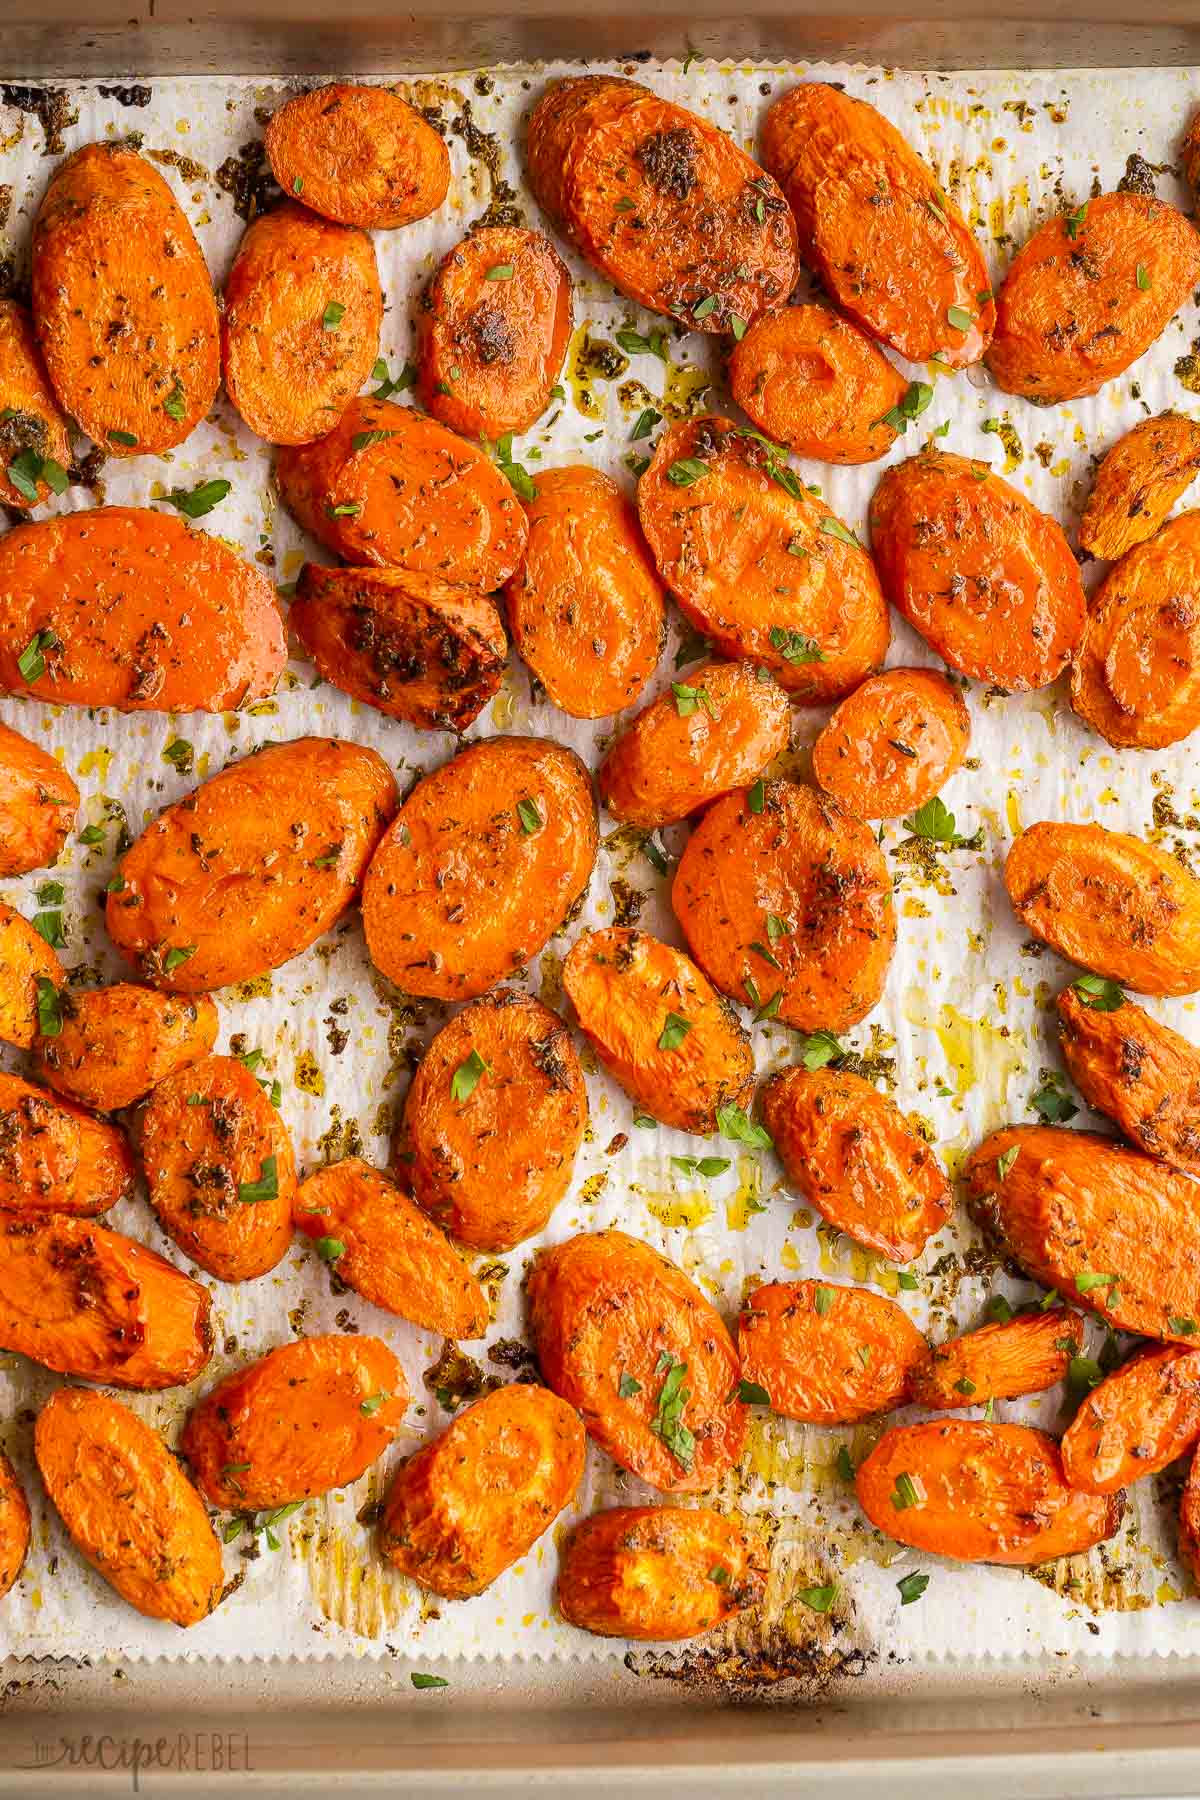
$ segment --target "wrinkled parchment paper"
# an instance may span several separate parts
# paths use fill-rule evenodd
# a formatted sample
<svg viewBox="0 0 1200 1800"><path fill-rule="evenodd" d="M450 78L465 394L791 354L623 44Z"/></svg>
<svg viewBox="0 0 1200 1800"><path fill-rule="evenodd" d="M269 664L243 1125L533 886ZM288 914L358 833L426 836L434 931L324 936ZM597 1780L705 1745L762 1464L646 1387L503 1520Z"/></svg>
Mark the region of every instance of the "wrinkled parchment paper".
<svg viewBox="0 0 1200 1800"><path fill-rule="evenodd" d="M570 1522L600 1505L655 1497L593 1450L577 1504L491 1591L467 1603L435 1602L377 1560L369 1517L395 1462L449 1421L425 1377L443 1346L346 1291L301 1243L271 1275L238 1287L213 1282L217 1352L195 1388L127 1400L173 1442L188 1404L226 1371L301 1332L374 1331L401 1356L412 1393L405 1434L355 1488L308 1503L268 1535L245 1530L226 1547L227 1577L242 1579L213 1617L187 1633L140 1618L79 1560L46 1500L31 1459L33 1415L58 1379L14 1356L0 1357L0 1434L28 1483L35 1536L21 1581L0 1608L0 1645L12 1655L609 1657L625 1649L569 1629L552 1610L557 1545ZM1200 844L1195 743L1157 754L1116 753L1073 720L1060 687L1022 699L971 689L972 759L943 793L964 836L982 831L982 848L914 857L898 824L882 836L895 881L900 940L881 1006L848 1038L902 1105L925 1121L952 1172L977 1138L1007 1119L1026 1120L1044 1069L1058 1067L1048 1006L1069 971L1025 941L1004 899L999 872L1012 836L1039 817L1091 820L1148 835L1188 860ZM728 1633L729 1668L811 1654L966 1658L1039 1652L1166 1653L1195 1645L1200 1608L1172 1555L1177 1469L1140 1485L1113 1543L1038 1573L960 1567L889 1544L868 1528L836 1466L842 1445L857 1463L882 1428L806 1429L755 1411L743 1467L710 1501L754 1516L775 1542L767 1626L744 1620ZM900 75L858 68L781 69L678 63L627 70L714 119L751 148L768 101L804 74L840 82L880 107L924 152L966 209L998 281L1013 250L1046 214L1119 182L1131 157L1168 165L1200 84L1190 72ZM98 825L104 843L89 849L74 834L52 877L65 885L66 963L83 984L121 975L99 912L123 823L134 836L157 809L253 746L309 733L342 734L381 750L406 784L454 750L448 734L419 732L352 703L294 659L275 699L224 718L89 715L2 699L0 716L60 756L84 794L77 830ZM835 1234L785 1190L774 1157L721 1143L730 1171L708 1182L672 1167L698 1140L634 1127L628 1101L587 1059L592 1129L545 1241L617 1224L662 1248L732 1317L757 1280L820 1274L897 1293L897 1270ZM354 915L301 959L244 989L221 993L222 1047L261 1051L304 1168L355 1150L383 1164L414 1059L446 1016L441 1006L407 1000L371 970ZM191 79L130 88L70 87L44 118L0 107L0 182L11 185L7 246L18 286L26 270L31 220L58 155L90 139L137 133L192 219L220 286L244 225L236 206L261 188L261 123L290 90L270 81ZM1141 362L1097 397L1044 412L996 392L981 372L949 379L930 366L934 402L892 454L897 459L946 426L946 446L985 459L1071 528L1087 489L1092 457L1149 412L1196 409L1190 358L1197 310L1189 303ZM669 364L645 353L611 363L615 329L654 326L565 251L574 276L576 325L559 404L513 450L529 470L582 459L633 487L631 425L646 404L666 413L727 406L714 345L696 335L671 341ZM432 220L375 238L388 308L381 347L394 377L405 364L418 294L442 253L493 204L543 224L520 179L521 116L551 70L510 69L427 78L404 89L446 129L455 174L449 201ZM312 549L276 502L269 449L245 431L222 396L212 415L172 457L106 463L99 477L106 500L139 504L220 475L234 490L199 526L233 540L287 588ZM629 833L607 819L585 914L529 967L527 989L561 1007L560 962L575 931L623 916L678 943L664 880ZM1004 1277L963 1218L931 1242L900 1302L936 1339L981 1321L990 1294L1035 1292ZM514 658L502 692L468 736L513 730L557 737L596 767L618 721L575 723L532 694L529 674ZM521 1282L533 1242L501 1258L473 1258L496 1303L489 1352L471 1345L485 1379L512 1380L524 1323ZM860 531L879 470L800 465L840 517ZM795 1034L773 1023L754 1029L759 1076L794 1058ZM182 1263L139 1196L110 1220ZM802 777L825 711L797 710L792 748L779 767ZM995 1412L1060 1429L1071 1409L1058 1392ZM891 662L929 664L932 654L894 617ZM44 874L0 884L3 897L31 916ZM1193 1001L1148 1004L1191 1037L1200 1033ZM931 1577L920 1602L901 1607L896 1581L919 1568ZM837 1582L830 1613L812 1613L796 1591ZM1173 170L1143 169L1164 197L1187 203ZM652 693L670 680L682 631L678 617ZM102 495L76 486L57 506L89 506ZM675 854L687 831L663 834ZM1088 1324L1093 1355L1105 1333Z"/></svg>

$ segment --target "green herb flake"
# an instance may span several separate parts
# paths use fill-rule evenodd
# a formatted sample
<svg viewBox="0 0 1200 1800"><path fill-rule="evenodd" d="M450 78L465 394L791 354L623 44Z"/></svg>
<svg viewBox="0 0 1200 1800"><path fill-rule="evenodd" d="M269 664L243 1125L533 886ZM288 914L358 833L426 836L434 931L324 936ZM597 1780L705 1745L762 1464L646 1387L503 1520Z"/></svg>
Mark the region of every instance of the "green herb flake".
<svg viewBox="0 0 1200 1800"><path fill-rule="evenodd" d="M53 981L39 975L36 979L36 1007L38 1031L42 1037L51 1038L59 1036L62 1030L61 994Z"/></svg>
<svg viewBox="0 0 1200 1800"><path fill-rule="evenodd" d="M692 1023L683 1016L672 1011L668 1011L658 1042L657 1047L664 1052L677 1050L692 1029Z"/></svg>
<svg viewBox="0 0 1200 1800"><path fill-rule="evenodd" d="M411 1672L410 1679L413 1687L418 1690L447 1689L451 1685L446 1678L422 1672Z"/></svg>
<svg viewBox="0 0 1200 1800"><path fill-rule="evenodd" d="M78 834L78 841L85 846L90 848L103 844L105 840L105 834L100 827L89 824Z"/></svg>
<svg viewBox="0 0 1200 1800"><path fill-rule="evenodd" d="M715 1564L708 1572L708 1578L719 1586L727 1586L731 1579L731 1573L728 1568L721 1564Z"/></svg>
<svg viewBox="0 0 1200 1800"><path fill-rule="evenodd" d="M1072 989L1082 1003L1090 1009L1102 1012L1117 1011L1126 1004L1126 994L1116 982L1090 973L1072 983Z"/></svg>
<svg viewBox="0 0 1200 1800"><path fill-rule="evenodd" d="M852 1483L855 1478L855 1467L848 1448L844 1443L839 1448L835 1461L835 1467L840 1478L847 1483Z"/></svg>
<svg viewBox="0 0 1200 1800"><path fill-rule="evenodd" d="M346 305L335 300L328 302L322 315L322 326L325 331L337 331L345 317Z"/></svg>
<svg viewBox="0 0 1200 1800"><path fill-rule="evenodd" d="M706 463L696 458L685 458L674 461L667 469L667 479L674 485L681 487L688 487L703 478L709 471Z"/></svg>
<svg viewBox="0 0 1200 1800"><path fill-rule="evenodd" d="M1142 291L1150 291L1152 287L1152 280L1148 270L1144 264L1138 263L1136 270L1136 284L1138 289Z"/></svg>
<svg viewBox="0 0 1200 1800"><path fill-rule="evenodd" d="M304 184L302 176L297 175L294 180L292 186L292 192L298 195L302 193Z"/></svg>
<svg viewBox="0 0 1200 1800"><path fill-rule="evenodd" d="M905 1291L917 1291L919 1287L919 1281L916 1274L907 1270L900 1270L897 1275L898 1287Z"/></svg>
<svg viewBox="0 0 1200 1800"><path fill-rule="evenodd" d="M804 1588L797 1591L797 1598L806 1606L818 1614L825 1614L829 1612L837 1593L837 1584L830 1584L825 1586Z"/></svg>
<svg viewBox="0 0 1200 1800"><path fill-rule="evenodd" d="M488 282L510 281L514 275L514 265L510 263L499 263L488 269L484 277Z"/></svg>
<svg viewBox="0 0 1200 1800"><path fill-rule="evenodd" d="M751 1148L774 1149L774 1141L764 1127L749 1118L741 1108L731 1103L725 1103L716 1108L716 1120L717 1130L720 1135L742 1143Z"/></svg>
<svg viewBox="0 0 1200 1800"><path fill-rule="evenodd" d="M123 891L126 885L124 876L118 870L112 877L106 885L106 893L118 893Z"/></svg>
<svg viewBox="0 0 1200 1800"><path fill-rule="evenodd" d="M163 404L163 409L173 420L182 421L186 413L186 395L180 380L176 377L172 390Z"/></svg>
<svg viewBox="0 0 1200 1800"><path fill-rule="evenodd" d="M61 648L60 639L53 630L42 630L35 633L18 657L17 666L22 679L30 685L42 678L46 671L45 651Z"/></svg>
<svg viewBox="0 0 1200 1800"><path fill-rule="evenodd" d="M526 797L517 802L516 813L523 835L532 835L542 828L544 821L534 801Z"/></svg>
<svg viewBox="0 0 1200 1800"><path fill-rule="evenodd" d="M138 446L138 441L137 437L126 431L115 429L109 429L106 434L108 442L127 448Z"/></svg>
<svg viewBox="0 0 1200 1800"><path fill-rule="evenodd" d="M947 309L946 318L951 328L962 333L968 332L974 322L973 315L965 309L956 305L952 305Z"/></svg>
<svg viewBox="0 0 1200 1800"><path fill-rule="evenodd" d="M967 1377L963 1377L954 1384L955 1391L967 1398L971 1396L976 1392L976 1384Z"/></svg>
<svg viewBox="0 0 1200 1800"><path fill-rule="evenodd" d="M37 912L31 921L32 926L50 947L57 949L66 947L66 939L63 931L61 911L54 910Z"/></svg>
<svg viewBox="0 0 1200 1800"><path fill-rule="evenodd" d="M630 1374L623 1372L619 1378L617 1391L619 1396L624 1399L630 1399L642 1391L642 1385Z"/></svg>
<svg viewBox="0 0 1200 1800"><path fill-rule="evenodd" d="M910 383L900 401L882 416L878 423L885 424L897 432L904 432L910 423L922 414L932 402L934 390L931 384L914 381Z"/></svg>
<svg viewBox="0 0 1200 1800"><path fill-rule="evenodd" d="M1171 1315L1168 1319L1168 1328L1174 1335L1189 1336L1196 1334L1198 1328L1197 1321L1193 1318L1185 1316Z"/></svg>
<svg viewBox="0 0 1200 1800"><path fill-rule="evenodd" d="M219 478L201 483L191 490L175 488L164 498L164 503L171 506L188 518L195 519L205 516L215 508L231 491L230 480Z"/></svg>
<svg viewBox="0 0 1200 1800"><path fill-rule="evenodd" d="M910 1508L924 1506L924 1496L917 1482L911 1474L904 1472L897 1475L891 1501L893 1508L898 1511L906 1510Z"/></svg>
<svg viewBox="0 0 1200 1800"><path fill-rule="evenodd" d="M176 768L181 775L192 774L194 767L194 748L190 741L173 737L162 750L162 757Z"/></svg>
<svg viewBox="0 0 1200 1800"><path fill-rule="evenodd" d="M322 854L312 859L310 866L320 869L329 869L336 866L343 852L344 844L340 842L328 846Z"/></svg>
<svg viewBox="0 0 1200 1800"><path fill-rule="evenodd" d="M991 1322L1003 1324L1009 1322L1014 1316L1014 1311L1006 1296L998 1293L994 1295L989 1299L986 1310L987 1316Z"/></svg>
<svg viewBox="0 0 1200 1800"><path fill-rule="evenodd" d="M258 1180L240 1183L238 1187L238 1201L247 1204L256 1204L277 1199L279 1193L276 1154L271 1154L262 1160Z"/></svg>
<svg viewBox="0 0 1200 1800"><path fill-rule="evenodd" d="M1079 1293L1088 1293L1100 1288L1109 1289L1108 1300L1110 1305L1114 1296L1112 1291L1119 1285L1121 1278L1116 1274L1091 1271L1082 1271L1076 1275L1075 1286Z"/></svg>
<svg viewBox="0 0 1200 1800"><path fill-rule="evenodd" d="M335 1262L345 1254L346 1246L344 1242L328 1236L324 1236L315 1239L315 1248L318 1255L324 1262L331 1264Z"/></svg>
<svg viewBox="0 0 1200 1800"><path fill-rule="evenodd" d="M823 1317L827 1315L832 1307L835 1295L833 1289L819 1284L815 1289L813 1300L814 1309L818 1316Z"/></svg>
<svg viewBox="0 0 1200 1800"><path fill-rule="evenodd" d="M774 625L769 632L770 643L787 663L797 665L826 661L825 654L815 640L795 630Z"/></svg>
<svg viewBox="0 0 1200 1800"><path fill-rule="evenodd" d="M366 1397L360 1404L360 1412L363 1416L370 1417L380 1410L392 1396L386 1390Z"/></svg>
<svg viewBox="0 0 1200 1800"><path fill-rule="evenodd" d="M630 355L653 354L665 363L669 360L666 345L666 333L664 329L653 330L648 337L630 328L626 328L618 331L614 334L619 347Z"/></svg>
<svg viewBox="0 0 1200 1800"><path fill-rule="evenodd" d="M1092 1391L1104 1378L1104 1373L1097 1360L1077 1354L1071 1357L1068 1365L1066 1378L1068 1386L1077 1396Z"/></svg>
<svg viewBox="0 0 1200 1800"><path fill-rule="evenodd" d="M930 1576L924 1572L916 1571L900 1579L896 1585L901 1598L901 1605L909 1605L920 1599L929 1585Z"/></svg>
<svg viewBox="0 0 1200 1800"><path fill-rule="evenodd" d="M649 1425L683 1469L690 1471L694 1460L695 1440L692 1432L683 1422L683 1415L691 1392L683 1385L688 1363L675 1361L669 1352L663 1351L658 1367L665 1368L664 1380L658 1396L656 1410Z"/></svg>
<svg viewBox="0 0 1200 1800"><path fill-rule="evenodd" d="M828 515L821 520L819 530L853 547L861 549L861 545L855 534L839 520L832 515Z"/></svg>
<svg viewBox="0 0 1200 1800"><path fill-rule="evenodd" d="M357 516L362 510L362 502L344 502L336 504L327 504L326 509L327 516L332 518Z"/></svg>
<svg viewBox="0 0 1200 1800"><path fill-rule="evenodd" d="M638 440L647 437L658 423L660 423L663 415L650 406L641 411L635 423L631 433L631 439Z"/></svg>
<svg viewBox="0 0 1200 1800"><path fill-rule="evenodd" d="M1077 241L1080 231L1086 220L1089 203L1085 201L1073 212L1066 216L1064 223L1067 238L1071 241Z"/></svg>
<svg viewBox="0 0 1200 1800"><path fill-rule="evenodd" d="M491 1073L490 1067L473 1047L468 1056L454 1071L451 1081L451 1099L457 1102L465 1102L472 1095L482 1076L486 1073Z"/></svg>
<svg viewBox="0 0 1200 1800"><path fill-rule="evenodd" d="M743 1378L738 1381L736 1392L736 1398L742 1403L747 1405L770 1406L770 1398L766 1389L759 1383Z"/></svg>
<svg viewBox="0 0 1200 1800"><path fill-rule="evenodd" d="M735 342L740 342L745 335L749 323L742 317L733 312L729 316L730 326Z"/></svg>
<svg viewBox="0 0 1200 1800"><path fill-rule="evenodd" d="M382 428L364 431L353 434L351 440L352 451L356 453L385 440L396 434L393 429Z"/></svg>
<svg viewBox="0 0 1200 1800"><path fill-rule="evenodd" d="M63 886L60 882L49 880L40 884L36 891L36 899L41 906L61 906L65 897L65 891Z"/></svg>
<svg viewBox="0 0 1200 1800"><path fill-rule="evenodd" d="M997 1179L1001 1182L1005 1181L1019 1156L1020 1150L1020 1145L1013 1145L997 1158L996 1167Z"/></svg>
<svg viewBox="0 0 1200 1800"><path fill-rule="evenodd" d="M1032 1097L1030 1103L1032 1109L1045 1124L1063 1124L1075 1117L1079 1109L1069 1094L1064 1089L1058 1076L1048 1079Z"/></svg>
<svg viewBox="0 0 1200 1800"><path fill-rule="evenodd" d="M826 1030L818 1030L804 1038L800 1051L800 1063L805 1070L812 1072L842 1058L846 1053L844 1047L836 1035Z"/></svg>
<svg viewBox="0 0 1200 1800"><path fill-rule="evenodd" d="M760 777L748 790L747 800L749 809L752 814L761 815L765 805L765 781Z"/></svg>
<svg viewBox="0 0 1200 1800"><path fill-rule="evenodd" d="M171 947L165 951L162 961L162 965L165 972L169 973L187 961L197 953L197 945Z"/></svg>
<svg viewBox="0 0 1200 1800"><path fill-rule="evenodd" d="M499 460L497 466L519 497L523 500L529 502L537 499L538 491L535 482L521 463L508 460Z"/></svg>
<svg viewBox="0 0 1200 1800"><path fill-rule="evenodd" d="M684 683L672 682L672 690L678 716L687 718L701 708L715 721L718 717L712 699L706 687L696 687Z"/></svg>

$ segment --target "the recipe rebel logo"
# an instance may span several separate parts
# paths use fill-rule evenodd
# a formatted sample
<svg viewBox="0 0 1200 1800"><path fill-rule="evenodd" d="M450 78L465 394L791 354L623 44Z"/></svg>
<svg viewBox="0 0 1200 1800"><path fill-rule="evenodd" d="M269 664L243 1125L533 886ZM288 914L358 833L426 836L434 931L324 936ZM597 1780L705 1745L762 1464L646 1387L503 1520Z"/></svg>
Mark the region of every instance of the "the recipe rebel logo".
<svg viewBox="0 0 1200 1800"><path fill-rule="evenodd" d="M33 1759L14 1764L29 1773L62 1769L90 1769L109 1773L127 1771L133 1793L140 1793L142 1776L150 1771L203 1775L254 1772L248 1735L240 1732L182 1732L150 1739L109 1734L33 1739Z"/></svg>

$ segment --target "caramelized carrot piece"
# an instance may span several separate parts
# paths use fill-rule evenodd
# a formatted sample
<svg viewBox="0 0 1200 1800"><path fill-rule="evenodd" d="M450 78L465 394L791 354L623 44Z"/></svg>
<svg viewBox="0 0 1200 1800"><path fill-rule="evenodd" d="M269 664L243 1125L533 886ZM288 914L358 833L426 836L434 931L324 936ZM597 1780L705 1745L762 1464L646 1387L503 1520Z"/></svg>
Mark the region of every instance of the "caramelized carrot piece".
<svg viewBox="0 0 1200 1800"><path fill-rule="evenodd" d="M926 1341L899 1305L873 1290L811 1281L763 1284L752 1291L737 1322L742 1383L760 1387L774 1413L812 1424L848 1424L903 1405L929 1354Z"/></svg>
<svg viewBox="0 0 1200 1800"><path fill-rule="evenodd" d="M0 503L19 509L48 501L54 492L65 491L72 455L67 421L55 398L42 359L30 313L13 299L0 299ZM22 485L18 487L9 471L15 468Z"/></svg>
<svg viewBox="0 0 1200 1800"><path fill-rule="evenodd" d="M208 996L178 997L128 983L79 992L66 988L59 991L57 1007L32 1047L39 1073L58 1094L97 1111L109 1111L133 1105L161 1081L204 1057L212 1048L218 1028L217 1009Z"/></svg>
<svg viewBox="0 0 1200 1800"><path fill-rule="evenodd" d="M1090 1003L1097 997L1075 983L1058 994L1061 1051L1072 1079L1091 1107L1110 1116L1135 1148L1194 1175L1200 1175L1200 1049L1126 998L1113 1010L1106 1010L1112 995L1102 993L1103 1010Z"/></svg>
<svg viewBox="0 0 1200 1800"><path fill-rule="evenodd" d="M1200 423L1173 412L1166 412L1138 423L1112 446L1102 460L1077 531L1080 548L1095 556L1115 562L1135 546L1153 537L1164 524L1170 511L1200 470Z"/></svg>
<svg viewBox="0 0 1200 1800"><path fill-rule="evenodd" d="M0 1598L7 1594L18 1578L27 1553L30 1537L30 1515L28 1505L15 1470L8 1456L0 1450Z"/></svg>
<svg viewBox="0 0 1200 1800"><path fill-rule="evenodd" d="M1194 1454L1180 1500L1178 1541L1180 1555L1192 1575L1193 1581L1200 1587L1200 1458Z"/></svg>
<svg viewBox="0 0 1200 1800"><path fill-rule="evenodd" d="M78 788L61 763L19 733L0 723L0 877L13 877L54 863L75 821L79 800Z"/></svg>
<svg viewBox="0 0 1200 1800"><path fill-rule="evenodd" d="M734 346L728 365L730 391L735 401L767 436L801 456L836 464L860 464L878 459L891 449L907 420L897 411L909 388L904 378L858 327L822 305L793 305L758 319Z"/></svg>
<svg viewBox="0 0 1200 1800"><path fill-rule="evenodd" d="M559 1569L557 1593L558 1609L567 1622L596 1635L656 1641L689 1639L709 1630L764 1598L770 1557L762 1540L709 1508L615 1507L594 1515L580 1524L567 1543Z"/></svg>
<svg viewBox="0 0 1200 1800"><path fill-rule="evenodd" d="M960 692L946 677L931 669L893 668L867 680L840 704L813 745L813 772L817 783L864 819L902 817L931 799L963 763L970 743L970 716Z"/></svg>
<svg viewBox="0 0 1200 1800"><path fill-rule="evenodd" d="M132 1191L135 1171L132 1153L123 1130L93 1117L82 1108L16 1076L0 1070L0 1212L58 1212L90 1217L104 1212Z"/></svg>
<svg viewBox="0 0 1200 1800"><path fill-rule="evenodd" d="M1092 1389L1082 1403L1061 1443L1064 1472L1072 1486L1094 1493L1109 1493L1159 1470L1193 1447L1200 1437L1200 1351L1168 1346L1144 1349Z"/></svg>
<svg viewBox="0 0 1200 1800"><path fill-rule="evenodd" d="M871 1523L886 1534L916 1548L956 1560L1030 1566L1087 1550L1115 1533L1122 1515L1125 1497L1088 1495L1066 1484L1057 1443L1042 1432L1024 1426L963 1420L941 1420L890 1428L860 1466L855 1479L859 1502Z"/></svg>
<svg viewBox="0 0 1200 1800"><path fill-rule="evenodd" d="M1060 1306L1043 1312L1021 1313L1006 1322L990 1324L934 1347L926 1364L915 1373L911 1397L918 1406L938 1410L983 1405L993 1399L1011 1399L1046 1390L1064 1379L1072 1359L1081 1352L1082 1326L1076 1314Z"/></svg>
<svg viewBox="0 0 1200 1800"><path fill-rule="evenodd" d="M52 986L56 991L66 977L56 953L29 921L0 901L0 1041L28 1049L37 1037L39 984L45 984L40 990L46 994Z"/></svg>
<svg viewBox="0 0 1200 1800"><path fill-rule="evenodd" d="M488 1329L489 1311L484 1290L442 1232L410 1198L384 1174L357 1158L348 1158L313 1173L300 1184L294 1207L294 1225L314 1242L318 1255L334 1269L339 1280L369 1301L421 1327L454 1339L480 1339Z"/></svg>
<svg viewBox="0 0 1200 1800"><path fill-rule="evenodd" d="M450 160L444 140L415 107L385 86L331 83L293 97L270 117L263 141L276 180L285 195L295 195L304 205L330 219L369 230L401 227L426 217L444 203L450 182Z"/></svg>

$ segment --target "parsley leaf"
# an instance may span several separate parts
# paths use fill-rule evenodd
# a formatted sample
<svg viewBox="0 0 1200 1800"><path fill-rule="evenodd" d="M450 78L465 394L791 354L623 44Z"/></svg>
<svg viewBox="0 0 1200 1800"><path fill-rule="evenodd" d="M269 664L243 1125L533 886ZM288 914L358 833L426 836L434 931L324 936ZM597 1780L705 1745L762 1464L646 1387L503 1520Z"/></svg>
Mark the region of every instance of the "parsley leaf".
<svg viewBox="0 0 1200 1800"><path fill-rule="evenodd" d="M825 1030L818 1030L804 1039L800 1054L801 1065L807 1070L811 1072L823 1067L845 1055L845 1050L840 1041L833 1033Z"/></svg>
<svg viewBox="0 0 1200 1800"><path fill-rule="evenodd" d="M683 1016L672 1011L668 1011L657 1046L662 1051L677 1050L692 1029L692 1023Z"/></svg>
<svg viewBox="0 0 1200 1800"><path fill-rule="evenodd" d="M901 1599L901 1605L909 1605L919 1600L929 1586L930 1576L924 1572L916 1571L902 1578L896 1583Z"/></svg>
<svg viewBox="0 0 1200 1800"><path fill-rule="evenodd" d="M774 1149L774 1142L765 1128L755 1122L739 1107L731 1103L718 1105L715 1113L717 1130L720 1135L754 1148Z"/></svg>
<svg viewBox="0 0 1200 1800"><path fill-rule="evenodd" d="M771 628L769 635L770 643L788 664L797 665L826 661L825 654L815 640L792 629L776 626Z"/></svg>
<svg viewBox="0 0 1200 1800"><path fill-rule="evenodd" d="M1072 983L1072 989L1082 1003L1090 1009L1105 1012L1117 1011L1126 1004L1126 994L1116 982L1090 973Z"/></svg>
<svg viewBox="0 0 1200 1800"><path fill-rule="evenodd" d="M45 1038L57 1037L62 1032L61 994L55 984L46 977L36 977L36 1003L38 1032Z"/></svg>
<svg viewBox="0 0 1200 1800"><path fill-rule="evenodd" d="M254 1204L276 1199L278 1195L277 1159L274 1153L262 1159L259 1178L255 1181L240 1183L238 1187L238 1200L243 1203Z"/></svg>
<svg viewBox="0 0 1200 1800"><path fill-rule="evenodd" d="M675 1361L669 1352L664 1351L658 1365L666 1370L658 1397L655 1415L650 1423L652 1429L683 1469L690 1470L694 1459L695 1441L693 1434L683 1422L683 1414L691 1392L683 1385L688 1363Z"/></svg>
<svg viewBox="0 0 1200 1800"><path fill-rule="evenodd" d="M231 491L231 483L225 479L214 479L199 484L191 490L175 488L163 498L165 504L170 505L190 519L196 519L204 516L213 510Z"/></svg>
<svg viewBox="0 0 1200 1800"><path fill-rule="evenodd" d="M451 1099L457 1102L464 1102L471 1097L483 1074L492 1072L490 1067L473 1047L466 1059L455 1069L451 1081Z"/></svg>

